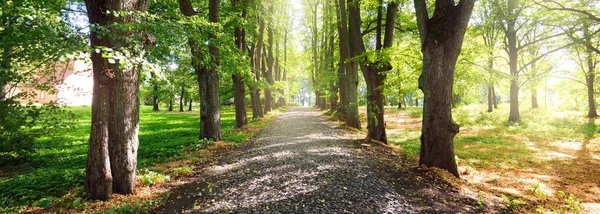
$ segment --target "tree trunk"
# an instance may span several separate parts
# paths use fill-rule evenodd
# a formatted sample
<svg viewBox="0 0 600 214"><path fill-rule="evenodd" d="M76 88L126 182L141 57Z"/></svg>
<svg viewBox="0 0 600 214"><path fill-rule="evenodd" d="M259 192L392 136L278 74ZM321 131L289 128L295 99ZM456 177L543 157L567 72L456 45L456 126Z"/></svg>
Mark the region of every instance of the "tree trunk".
<svg viewBox="0 0 600 214"><path fill-rule="evenodd" d="M268 67L266 72L265 75L266 80L269 85L270 86L265 89L265 110L264 108L265 113L268 112L272 111L273 100L271 88L273 85L274 81L273 76L274 70L274 66L273 43L274 35L273 24L271 20L268 24L268 28L267 33L268 33L267 64ZM271 4L270 3L269 8L270 13L273 13L273 5Z"/></svg>
<svg viewBox="0 0 600 214"><path fill-rule="evenodd" d="M154 71L153 73L152 71L151 75L153 87L153 111L160 111L159 108L159 103L158 90L158 86L157 82Z"/></svg>
<svg viewBox="0 0 600 214"><path fill-rule="evenodd" d="M340 55L344 54L344 61L345 75L343 79L345 88L346 99L342 105L346 107L345 111L346 115L346 124L351 127L360 129L360 124L358 108L358 94L357 90L358 86L358 67L356 62L347 60L351 57L350 43L362 39L360 38L355 38L349 33L346 9L346 0L339 0L339 9L341 26L340 37Z"/></svg>
<svg viewBox="0 0 600 214"><path fill-rule="evenodd" d="M219 92L219 79L218 68L220 65L220 51L215 42L209 42L208 46L211 62L207 63L204 63L202 54L204 53L199 45L205 44L205 41L199 41L189 40L192 54L192 64L196 73L199 86L200 104L200 139L210 139L216 141L220 140L221 138ZM213 23L219 23L219 0L209 0L209 21ZM211 32L209 36L210 41L216 40L216 34Z"/></svg>
<svg viewBox="0 0 600 214"><path fill-rule="evenodd" d="M488 86L488 97L487 95L488 103L488 108L487 112L493 112L493 106L495 98L494 97L493 90L493 86Z"/></svg>
<svg viewBox="0 0 600 214"><path fill-rule="evenodd" d="M382 87L385 76L376 69L365 66L361 66L367 87L367 138L387 143L387 138L385 129L384 112L384 102L383 87Z"/></svg>
<svg viewBox="0 0 600 214"><path fill-rule="evenodd" d="M263 38L265 25L264 20L261 19L259 22L259 32L256 44L254 50L249 52L252 54L253 66L252 73L253 71L255 83L256 82L260 81L261 70L263 61L262 59L263 47ZM251 98L252 106L252 110L253 118L260 118L264 116L260 97L260 89L253 83L250 87Z"/></svg>
<svg viewBox="0 0 600 214"><path fill-rule="evenodd" d="M493 101L494 105L494 109L497 109L498 107L499 98L498 97L495 92L495 87L493 86L491 87L494 100Z"/></svg>
<svg viewBox="0 0 600 214"><path fill-rule="evenodd" d="M184 111L184 99L185 91L185 87L186 86L182 85L181 90L179 104L179 111L182 112Z"/></svg>
<svg viewBox="0 0 600 214"><path fill-rule="evenodd" d="M188 111L192 111L193 104L192 106L193 103L193 100L191 98L190 96L190 99L189 104Z"/></svg>
<svg viewBox="0 0 600 214"><path fill-rule="evenodd" d="M516 20L511 18L507 24L507 30L506 35L509 52L509 56L510 78L511 78L510 85L510 105L509 122L516 122L520 121L519 102L519 83L518 58L517 39L515 25ZM508 11L514 11L515 9L514 1L509 1L508 7L509 7Z"/></svg>
<svg viewBox="0 0 600 214"><path fill-rule="evenodd" d="M339 95L340 101L336 110L337 117L344 121L348 120L347 119L347 91L346 86L347 66L346 59L348 58L349 52L348 36L347 27L347 22L345 18L346 14L345 7L345 0L336 1L337 8L336 12L337 18L337 23L339 42L339 60L337 77L338 79ZM342 20L342 14L343 13L344 17Z"/></svg>
<svg viewBox="0 0 600 214"><path fill-rule="evenodd" d="M367 139L371 139L387 143L387 138L385 129L384 112L384 104L383 85L385 78L385 72L391 70L392 67L389 61L370 62L368 58L358 59L367 86L367 127L368 131ZM349 26L350 40L357 42L349 48L353 57L360 56L366 51L365 46L362 40L362 36L360 28L361 24L360 9L360 2L357 0L352 0L348 3L349 7ZM398 4L394 2L389 2L387 8L385 30L385 35L382 34L382 27L381 23L383 18L382 9L378 11L377 41L381 41L381 37L383 36L383 45L376 44L379 51L382 48L389 48L392 46L395 22L395 17L398 11ZM382 0L379 4L383 4ZM373 64L378 65L373 67Z"/></svg>
<svg viewBox="0 0 600 214"><path fill-rule="evenodd" d="M588 105L589 109L588 114L588 118L594 118L598 117L598 115L596 109L595 103L594 88L594 84L595 76L593 73L589 73L587 77L586 78L586 82L588 98Z"/></svg>
<svg viewBox="0 0 600 214"><path fill-rule="evenodd" d="M117 81L111 95L113 99L112 108L113 120L109 125L109 133L110 137L109 146L111 171L113 178L113 192L120 194L133 194L136 180L137 151L139 143L138 137L139 125L139 78L140 66L136 66L133 70L129 71L116 72Z"/></svg>
<svg viewBox="0 0 600 214"><path fill-rule="evenodd" d="M234 94L234 100L236 116L236 127L238 128L243 126L248 123L247 118L247 113L245 103L245 85L242 77L235 73L232 75ZM235 30L235 40L237 48L244 54L246 53L246 41L245 30L242 26L238 26ZM246 7L248 7L245 0L241 2L239 1L234 1L234 4L241 4L242 10L240 11L244 20L247 15Z"/></svg>
<svg viewBox="0 0 600 214"><path fill-rule="evenodd" d="M532 107L533 109L538 108L537 92L535 89L533 90L532 91L532 97L531 95L532 103Z"/></svg>
<svg viewBox="0 0 600 214"><path fill-rule="evenodd" d="M169 100L169 104L168 111L173 111L173 98L170 98Z"/></svg>
<svg viewBox="0 0 600 214"><path fill-rule="evenodd" d="M0 101L4 101L6 99L8 92L6 89L7 82L9 81L7 78L9 73L11 72L11 56L12 48L7 46L6 45L3 49L2 60L0 63Z"/></svg>
<svg viewBox="0 0 600 214"><path fill-rule="evenodd" d="M595 99L594 91L595 78L596 62L595 64L596 53L588 46L586 46L586 56L587 66L586 79L586 83L588 98L588 118L594 118L599 117L596 110ZM584 26L584 38L587 44L591 44L592 36L589 31L589 23L586 21L583 26Z"/></svg>
<svg viewBox="0 0 600 214"><path fill-rule="evenodd" d="M91 56L94 84L92 110L92 127L89 144L85 184L86 191L92 199L109 200L112 193L127 194L134 193L137 159L139 112L139 76L140 66L136 65L122 69L118 62L111 64L107 59L102 57L102 53L92 52ZM148 7L148 0L126 0L110 2L87 0L86 5L90 24L103 26L107 26L110 33L117 36L117 38L101 35L94 31L90 31L90 44L92 49L101 46L111 48L127 48L131 45L119 38L119 36L129 37L133 33L123 33L110 27L114 23L125 23L135 21L135 17L127 16L116 17L108 14L104 11L145 11Z"/></svg>
<svg viewBox="0 0 600 214"><path fill-rule="evenodd" d="M453 121L451 108L454 71L457 59L461 51L463 39L474 4L474 0L461 0L456 7L454 1L448 1L436 0L435 10L431 19L429 17L425 0L415 0L415 7L420 36L422 44L423 60L423 71L419 79L419 87L424 94L423 114L420 157L419 164L431 167L437 167L447 170L457 177L459 176L455 159L453 141L454 136L459 132L459 126Z"/></svg>

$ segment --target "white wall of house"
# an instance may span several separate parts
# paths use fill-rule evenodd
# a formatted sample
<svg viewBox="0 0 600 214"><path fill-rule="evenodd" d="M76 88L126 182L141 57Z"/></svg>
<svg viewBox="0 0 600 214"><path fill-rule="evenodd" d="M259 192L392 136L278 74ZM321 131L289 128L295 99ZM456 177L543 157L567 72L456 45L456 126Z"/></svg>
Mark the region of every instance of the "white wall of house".
<svg viewBox="0 0 600 214"><path fill-rule="evenodd" d="M91 69L91 67L84 62L79 60L75 61L74 72L70 75L69 75L64 79L63 84L57 85L57 103L62 104L73 106L90 105L92 104L92 99L93 79Z"/></svg>

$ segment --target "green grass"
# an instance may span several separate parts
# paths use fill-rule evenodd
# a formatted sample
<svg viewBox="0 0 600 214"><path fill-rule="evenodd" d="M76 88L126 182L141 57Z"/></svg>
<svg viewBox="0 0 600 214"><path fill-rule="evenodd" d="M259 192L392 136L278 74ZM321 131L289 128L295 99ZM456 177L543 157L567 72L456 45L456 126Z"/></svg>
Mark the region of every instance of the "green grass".
<svg viewBox="0 0 600 214"><path fill-rule="evenodd" d="M65 130L54 138L40 138L35 143L36 152L32 154L30 161L19 165L5 167L0 173L0 213L2 207L9 208L14 208L27 206L43 198L53 197L60 198L74 189L80 191L84 184L86 160L90 128L91 112L89 107L75 107L70 109L76 116L77 120L72 129ZM142 106L140 110L140 123L138 159L138 169L144 169L156 164L184 159L184 147L197 143L199 132L199 114L197 110L192 112L152 112L151 107ZM249 138L252 133L243 131L235 131L235 113L233 107L225 107L221 109L223 141L236 143L243 142ZM251 125L259 128L267 124L250 121Z"/></svg>
<svg viewBox="0 0 600 214"><path fill-rule="evenodd" d="M586 119L583 113L574 111L552 112L542 109L521 109L522 120L518 123L508 123L508 106L501 105L499 109L491 113L486 112L487 108L482 105L470 105L453 109L453 116L455 120L461 127L461 132L454 138L455 153L459 160L466 164L477 167L490 166L502 168L532 166L536 164L534 155L527 147L524 140L535 142L566 141L579 138L592 138L599 130L596 125L595 121ZM395 134L389 136L390 143L400 146L409 158L418 158L420 149L420 130L412 130L403 133ZM414 108L401 110L412 118L419 118L422 110ZM466 134L462 132L469 129L480 130L478 134ZM389 110L396 111L394 108Z"/></svg>

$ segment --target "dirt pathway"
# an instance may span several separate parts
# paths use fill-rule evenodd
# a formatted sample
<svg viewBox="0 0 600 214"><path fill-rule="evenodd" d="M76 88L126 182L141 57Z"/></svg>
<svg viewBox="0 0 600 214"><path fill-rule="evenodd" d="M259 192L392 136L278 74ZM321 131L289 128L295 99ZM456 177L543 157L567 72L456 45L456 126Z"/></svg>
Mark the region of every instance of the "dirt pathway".
<svg viewBox="0 0 600 214"><path fill-rule="evenodd" d="M269 127L264 130L251 142L239 147L221 159L218 164L203 169L195 182L183 185L173 191L166 205L157 211L161 213L344 213L378 213L459 212L468 213L481 211L475 200L448 189L445 185L434 184L407 165L402 170L394 169L382 161L376 161L375 154L353 137L344 136L343 131L332 126L320 117L320 112L307 108L294 108L283 114Z"/></svg>

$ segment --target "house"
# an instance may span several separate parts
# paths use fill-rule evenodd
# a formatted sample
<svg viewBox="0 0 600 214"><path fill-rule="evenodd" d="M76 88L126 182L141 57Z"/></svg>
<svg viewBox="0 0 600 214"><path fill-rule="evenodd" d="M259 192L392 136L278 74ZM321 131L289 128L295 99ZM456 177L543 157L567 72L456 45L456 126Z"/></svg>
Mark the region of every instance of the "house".
<svg viewBox="0 0 600 214"><path fill-rule="evenodd" d="M38 79L37 82L49 86L51 90L40 90L28 84L21 84L11 89L8 93L8 98L24 92L29 95L19 100L24 103L29 103L44 104L53 102L59 104L72 106L91 105L92 101L92 96L93 80L91 67L81 60L72 60L67 63L58 62L54 64L53 72L55 77L51 78L46 76ZM8 87L10 89L10 83Z"/></svg>

